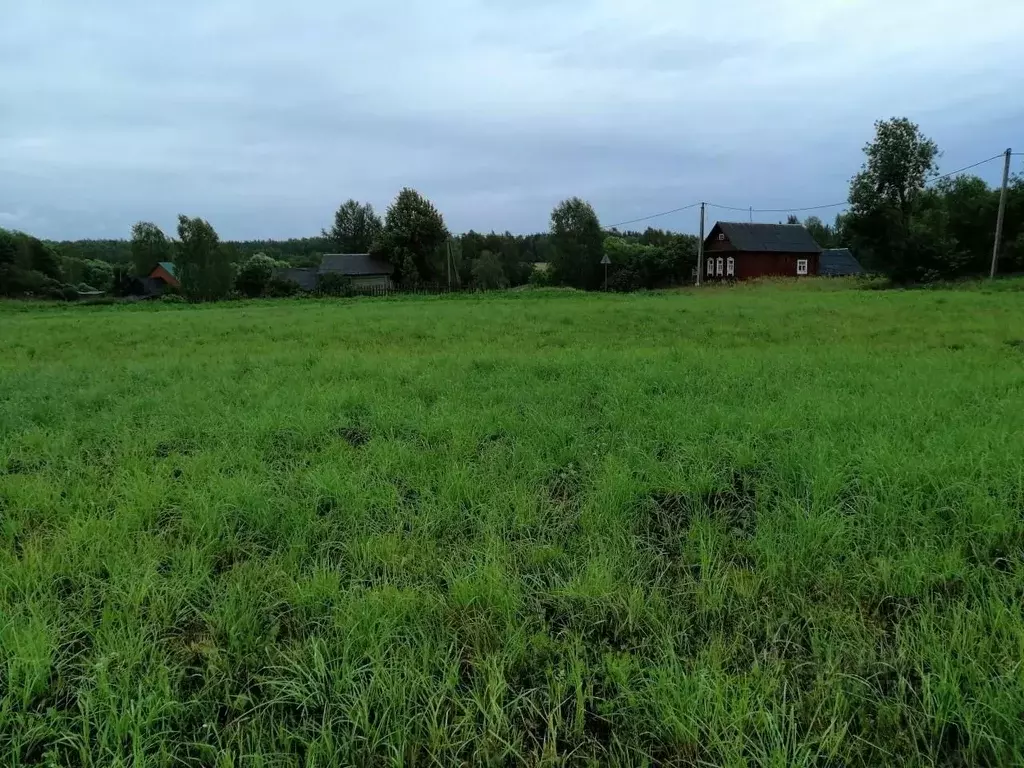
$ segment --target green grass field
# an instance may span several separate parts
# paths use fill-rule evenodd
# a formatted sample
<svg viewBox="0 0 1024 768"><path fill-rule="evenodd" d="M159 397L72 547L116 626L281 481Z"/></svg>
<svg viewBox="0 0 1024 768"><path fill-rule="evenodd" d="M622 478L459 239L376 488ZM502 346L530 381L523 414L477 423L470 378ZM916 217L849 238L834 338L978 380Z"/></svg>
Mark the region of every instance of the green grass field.
<svg viewBox="0 0 1024 768"><path fill-rule="evenodd" d="M0 306L0 760L3 765L161 766L404 765L1019 765L1024 750L1024 293L1015 290L867 291L814 283L626 296L541 292L475 297L108 307Z"/></svg>

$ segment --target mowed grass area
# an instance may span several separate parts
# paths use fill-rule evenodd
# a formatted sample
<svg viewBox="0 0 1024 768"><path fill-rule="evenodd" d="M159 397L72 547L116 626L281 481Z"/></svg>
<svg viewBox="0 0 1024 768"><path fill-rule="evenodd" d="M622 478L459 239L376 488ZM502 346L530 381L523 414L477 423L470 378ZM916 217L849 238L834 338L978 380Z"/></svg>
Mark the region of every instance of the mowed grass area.
<svg viewBox="0 0 1024 768"><path fill-rule="evenodd" d="M167 766L400 765L1010 765L1024 755L1024 292L847 290L831 283L621 296L545 293L398 300L288 301L191 307L0 308L0 759L3 765Z"/></svg>

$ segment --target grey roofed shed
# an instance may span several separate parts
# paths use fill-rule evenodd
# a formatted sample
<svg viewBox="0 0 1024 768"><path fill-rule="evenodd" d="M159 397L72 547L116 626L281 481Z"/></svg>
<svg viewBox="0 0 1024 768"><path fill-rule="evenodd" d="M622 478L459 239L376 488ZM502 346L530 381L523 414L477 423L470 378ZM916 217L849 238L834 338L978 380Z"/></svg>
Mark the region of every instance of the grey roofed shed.
<svg viewBox="0 0 1024 768"><path fill-rule="evenodd" d="M822 249L815 241L807 229L801 225L730 222L719 221L716 225L725 235L736 250L746 252L816 253L820 253Z"/></svg>
<svg viewBox="0 0 1024 768"><path fill-rule="evenodd" d="M821 253L819 265L819 274L826 276L836 276L857 275L865 273L863 268L848 248L828 249Z"/></svg>
<svg viewBox="0 0 1024 768"><path fill-rule="evenodd" d="M295 282L303 291L313 291L317 289L318 273L316 268L285 268L276 270L274 274L276 278Z"/></svg>
<svg viewBox="0 0 1024 768"><path fill-rule="evenodd" d="M379 276L385 275L390 277L394 272L394 266L385 260L377 259L366 253L359 254L324 254L319 269L320 274L332 273L352 277Z"/></svg>

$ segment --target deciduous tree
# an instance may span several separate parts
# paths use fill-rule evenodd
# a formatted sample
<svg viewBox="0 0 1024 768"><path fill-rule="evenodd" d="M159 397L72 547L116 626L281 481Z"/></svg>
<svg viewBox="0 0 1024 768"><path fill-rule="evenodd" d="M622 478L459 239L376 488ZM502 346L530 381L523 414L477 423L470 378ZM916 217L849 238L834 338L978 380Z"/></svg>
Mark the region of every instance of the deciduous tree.
<svg viewBox="0 0 1024 768"><path fill-rule="evenodd" d="M382 230L382 222L370 203L362 204L351 198L339 207L335 214L334 223L331 229L323 231L323 236L329 239L334 247L341 253L368 253L380 237Z"/></svg>
<svg viewBox="0 0 1024 768"><path fill-rule="evenodd" d="M110 290L113 284L114 274L113 266L105 261L97 260L87 260L83 262L82 281L89 286L102 291L106 291Z"/></svg>
<svg viewBox="0 0 1024 768"><path fill-rule="evenodd" d="M139 221L132 228L131 249L133 269L136 275L143 276L148 275L157 263L173 261L171 244L160 228L155 223Z"/></svg>
<svg viewBox="0 0 1024 768"><path fill-rule="evenodd" d="M592 206L578 197L574 197L557 205L551 215L551 236L554 248L552 268L557 282L580 288L595 289L603 284L603 269L600 263L603 256L603 246L604 236L597 216Z"/></svg>
<svg viewBox="0 0 1024 768"><path fill-rule="evenodd" d="M440 273L434 257L441 245L449 236L442 217L433 204L414 189L403 188L387 211L380 243L373 249L376 253L390 260L396 270L396 279L408 283L428 281L439 279Z"/></svg>
<svg viewBox="0 0 1024 768"><path fill-rule="evenodd" d="M216 232L208 222L200 218L190 218L180 214L178 226L179 243L175 262L183 293L190 301L206 301L224 298L231 292L234 276L234 266L230 261L227 253L222 249Z"/></svg>
<svg viewBox="0 0 1024 768"><path fill-rule="evenodd" d="M943 211L948 234L955 239L959 248L969 255L965 270L977 274L987 273L990 267L995 225L999 203L999 190L992 188L981 178L971 175L945 179L939 182L922 196L921 203L922 210L934 209ZM1012 240L1017 222L1014 217L1008 215L1003 234Z"/></svg>
<svg viewBox="0 0 1024 768"><path fill-rule="evenodd" d="M11 265L15 264L17 253L17 243L14 235L7 230L0 228L0 265L7 264Z"/></svg>
<svg viewBox="0 0 1024 768"><path fill-rule="evenodd" d="M927 180L936 174L938 151L936 143L925 136L917 125L905 117L877 122L875 139L864 147L866 161L851 183L850 194L851 210L843 222L854 240L853 244L865 266L887 273L892 279L901 282L930 279L955 273L962 265L962 256L946 229L946 218L931 215L928 228L914 223ZM939 232L930 227L942 227Z"/></svg>
<svg viewBox="0 0 1024 768"><path fill-rule="evenodd" d="M32 270L39 272L49 278L59 281L63 278L60 255L49 243L45 243L35 237L25 236L22 246L26 249L28 266Z"/></svg>
<svg viewBox="0 0 1024 768"><path fill-rule="evenodd" d="M832 226L825 224L818 216L810 216L805 220L803 225L808 231L819 246L824 249L839 247L839 245L836 241L835 231Z"/></svg>
<svg viewBox="0 0 1024 768"><path fill-rule="evenodd" d="M906 118L895 118L876 122L876 138L864 147L866 161L851 183L850 203L854 211L872 210L880 206L895 208L906 218L910 217L914 206L928 179L936 173L939 151L935 142L923 134L918 125Z"/></svg>
<svg viewBox="0 0 1024 768"><path fill-rule="evenodd" d="M611 261L609 285L613 290L628 291L644 288L656 288L685 284L690 281L696 257L697 237L650 230L639 237L634 233L624 233L607 237L604 243L604 251Z"/></svg>
<svg viewBox="0 0 1024 768"><path fill-rule="evenodd" d="M17 252L17 244L13 234L4 229L0 228L0 295L12 295L17 292L18 278L18 269L16 264Z"/></svg>
<svg viewBox="0 0 1024 768"><path fill-rule="evenodd" d="M473 264L472 271L474 283L477 287L487 290L502 288L508 285L501 259L490 251L484 250Z"/></svg>

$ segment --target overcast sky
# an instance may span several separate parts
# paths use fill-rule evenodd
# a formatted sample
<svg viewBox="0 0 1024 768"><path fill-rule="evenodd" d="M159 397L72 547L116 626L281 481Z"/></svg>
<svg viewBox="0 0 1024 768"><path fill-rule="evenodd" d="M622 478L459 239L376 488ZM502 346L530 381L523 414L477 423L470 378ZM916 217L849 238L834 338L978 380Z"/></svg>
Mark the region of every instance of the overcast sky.
<svg viewBox="0 0 1024 768"><path fill-rule="evenodd" d="M941 145L946 171L1024 144L1024 4L1017 0L720 0L714 3L679 0L182 0L156 3L120 0L0 0L0 225L49 238L127 237L132 222L150 219L172 232L179 212L206 217L225 239L314 236L347 197L372 202L382 213L401 186L413 186L435 201L452 230L543 231L554 203L573 194L591 200L606 225L702 200L775 209L843 201L876 118L907 114ZM694 231L695 210L652 221L656 225ZM996 161L980 169L993 182L1001 169ZM711 211L712 218L746 218L741 214Z"/></svg>

